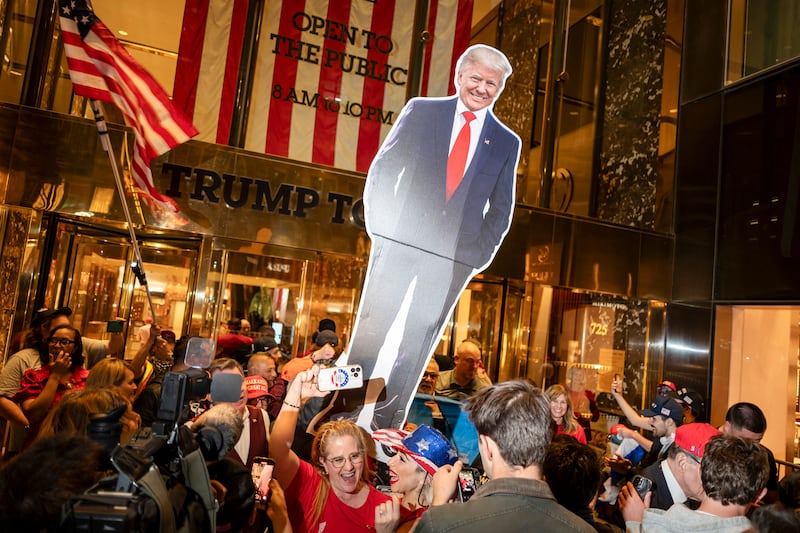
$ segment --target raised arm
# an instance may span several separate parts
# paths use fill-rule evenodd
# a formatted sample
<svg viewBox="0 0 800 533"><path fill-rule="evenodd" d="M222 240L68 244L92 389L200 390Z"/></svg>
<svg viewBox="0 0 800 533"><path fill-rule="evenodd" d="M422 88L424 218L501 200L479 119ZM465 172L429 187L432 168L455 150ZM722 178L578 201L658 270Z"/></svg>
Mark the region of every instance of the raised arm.
<svg viewBox="0 0 800 533"><path fill-rule="evenodd" d="M270 437L270 453L276 464L274 474L275 479L284 487L289 487L299 467L299 458L291 449L293 442L295 429L300 411L307 400L314 397L323 397L330 393L319 391L317 384L317 377L320 367L315 364L312 368L298 374L289 385L286 393L280 413L274 423Z"/></svg>
<svg viewBox="0 0 800 533"><path fill-rule="evenodd" d="M617 402L624 414L631 424L642 429L651 430L652 428L650 420L648 417L641 416L623 397L620 391L623 391L623 382L621 379L613 380L612 387L612 395Z"/></svg>
<svg viewBox="0 0 800 533"><path fill-rule="evenodd" d="M145 367L146 359L151 349L160 333L160 329L154 324L152 324L149 331L149 336L147 340L136 353L131 361L131 365L134 372L134 376L137 380L141 377Z"/></svg>

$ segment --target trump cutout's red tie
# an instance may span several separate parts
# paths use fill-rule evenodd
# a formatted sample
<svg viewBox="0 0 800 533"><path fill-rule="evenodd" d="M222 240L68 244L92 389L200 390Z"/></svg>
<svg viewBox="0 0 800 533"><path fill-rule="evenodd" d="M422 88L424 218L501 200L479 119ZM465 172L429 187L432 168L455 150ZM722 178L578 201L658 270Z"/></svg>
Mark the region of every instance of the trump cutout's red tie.
<svg viewBox="0 0 800 533"><path fill-rule="evenodd" d="M446 199L449 200L459 185L464 173L470 145L470 122L475 119L475 115L471 111L466 111L462 113L466 120L457 137L448 158L446 189Z"/></svg>

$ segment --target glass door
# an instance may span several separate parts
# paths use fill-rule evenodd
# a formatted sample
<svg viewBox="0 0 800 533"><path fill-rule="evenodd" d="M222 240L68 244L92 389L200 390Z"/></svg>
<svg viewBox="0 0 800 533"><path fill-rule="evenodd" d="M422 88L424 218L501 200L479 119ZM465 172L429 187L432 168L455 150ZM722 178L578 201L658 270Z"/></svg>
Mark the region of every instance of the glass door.
<svg viewBox="0 0 800 533"><path fill-rule="evenodd" d="M214 338L227 331L227 321L233 319L244 319L249 321L251 335L258 336L263 326L271 326L274 331L276 341L284 351L291 351L296 344L296 329L302 314L308 264L307 260L286 257L268 256L218 250L214 254L209 280L208 296L210 305L205 327Z"/></svg>
<svg viewBox="0 0 800 533"><path fill-rule="evenodd" d="M472 339L479 343L482 349L483 361L487 372L492 381L496 381L498 377L498 345L500 337L503 306L503 283L480 280L475 280L470 282L460 297L455 307L451 323L446 327L435 353L452 355L459 343L466 339Z"/></svg>
<svg viewBox="0 0 800 533"><path fill-rule="evenodd" d="M207 305L203 327L204 334L215 338L225 331L228 319L248 319L251 335L257 337L264 326L271 326L282 351L293 354L301 353L310 347L312 334L316 331L320 320L324 318L334 320L341 350L346 345L352 328L366 265L365 258L294 250L280 250L275 247L273 255L237 252L220 249L213 250L207 290Z"/></svg>
<svg viewBox="0 0 800 533"><path fill-rule="evenodd" d="M118 316L127 320L126 332L125 357L132 358L141 345L136 333L140 327L154 319L162 328L172 330L179 338L186 329L194 288L199 244L187 239L176 241L163 236L159 239L151 238L140 238L139 242L143 266L148 284L147 290L139 284L129 267L134 255L128 236L113 229L79 225L61 220L52 226L57 233L51 257L45 260L48 278L44 302L47 307L68 306L72 308L72 324L86 337L107 341L106 322ZM156 316L154 318L145 291L149 290Z"/></svg>

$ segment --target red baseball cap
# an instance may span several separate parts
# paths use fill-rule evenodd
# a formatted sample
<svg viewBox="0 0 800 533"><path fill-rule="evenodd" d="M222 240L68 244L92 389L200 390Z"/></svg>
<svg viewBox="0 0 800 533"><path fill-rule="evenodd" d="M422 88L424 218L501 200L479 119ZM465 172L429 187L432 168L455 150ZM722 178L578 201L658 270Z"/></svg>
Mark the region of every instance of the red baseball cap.
<svg viewBox="0 0 800 533"><path fill-rule="evenodd" d="M247 395L248 399L254 399L269 395L269 385L265 378L259 375L247 376L244 380L247 390Z"/></svg>
<svg viewBox="0 0 800 533"><path fill-rule="evenodd" d="M676 430L675 439L674 443L684 450L692 454L698 458L702 459L705 446L713 436L720 435L720 431L712 425L705 423L691 423L679 426Z"/></svg>
<svg viewBox="0 0 800 533"><path fill-rule="evenodd" d="M608 439L615 444L620 445L623 439L618 435L619 431L623 429L627 429L626 425L618 423L612 426L609 431Z"/></svg>
<svg viewBox="0 0 800 533"><path fill-rule="evenodd" d="M658 390L662 387L664 387L670 389L673 393L677 393L677 387L673 382L666 380L662 380L657 386Z"/></svg>

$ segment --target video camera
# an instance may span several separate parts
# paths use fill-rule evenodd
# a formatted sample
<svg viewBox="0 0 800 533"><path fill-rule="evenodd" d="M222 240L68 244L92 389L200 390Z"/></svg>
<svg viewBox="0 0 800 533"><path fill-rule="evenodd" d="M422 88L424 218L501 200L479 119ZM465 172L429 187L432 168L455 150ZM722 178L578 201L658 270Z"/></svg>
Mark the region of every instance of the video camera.
<svg viewBox="0 0 800 533"><path fill-rule="evenodd" d="M63 522L66 531L100 531L129 532L150 531L173 532L179 529L190 531L211 531L216 519L216 509L205 458L219 457L222 441L216 428L205 426L195 433L183 423L188 419L190 402L206 397L209 393L217 401L237 401L241 390L241 375L221 374L213 381L203 368L209 366L213 355L213 343L208 339L193 338L188 341L186 362L194 367L181 372L167 372L163 378L156 421L151 428L144 428L127 447L118 446L122 425L119 420L125 409L118 409L92 417L88 431L90 438L103 445L108 454L108 461L117 473L102 480L86 493L70 502L65 510ZM209 354L208 357L193 358L191 354Z"/></svg>

